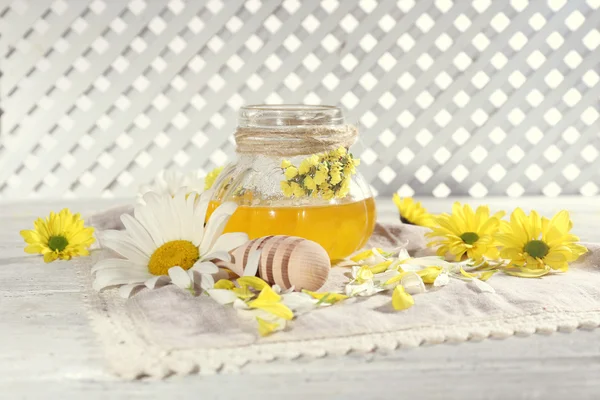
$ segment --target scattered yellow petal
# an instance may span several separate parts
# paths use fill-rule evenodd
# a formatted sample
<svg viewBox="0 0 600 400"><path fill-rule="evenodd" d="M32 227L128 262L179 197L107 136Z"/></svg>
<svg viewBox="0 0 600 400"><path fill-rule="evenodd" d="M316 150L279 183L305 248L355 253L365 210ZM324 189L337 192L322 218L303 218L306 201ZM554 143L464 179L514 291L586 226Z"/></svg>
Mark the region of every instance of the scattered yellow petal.
<svg viewBox="0 0 600 400"><path fill-rule="evenodd" d="M303 290L303 293L306 293L310 295L314 298L318 300L323 300L323 302L330 304L334 304L340 301L342 301L348 298L349 297L343 294L331 292L325 292L319 293L306 290Z"/></svg>
<svg viewBox="0 0 600 400"><path fill-rule="evenodd" d="M258 291L262 290L266 287L271 287L265 281L258 277L254 276L244 276L237 279L238 284L242 287L250 287Z"/></svg>
<svg viewBox="0 0 600 400"><path fill-rule="evenodd" d="M385 261L372 266L368 267L370 271L374 274L385 272L388 268L394 261L392 260L387 260Z"/></svg>
<svg viewBox="0 0 600 400"><path fill-rule="evenodd" d="M264 337L265 336L267 336L271 334L279 328L279 324L273 322L269 322L259 317L255 317L258 323L258 330L260 335Z"/></svg>
<svg viewBox="0 0 600 400"><path fill-rule="evenodd" d="M355 255L350 258L352 261L357 262L365 260L374 255L373 249L369 249L361 252ZM384 250L380 248L376 248L377 251L381 253Z"/></svg>
<svg viewBox="0 0 600 400"><path fill-rule="evenodd" d="M489 270L485 271L480 274L478 279L482 281L486 281L496 273L500 271L497 269L494 270Z"/></svg>
<svg viewBox="0 0 600 400"><path fill-rule="evenodd" d="M404 310L409 308L414 305L414 300L412 296L408 293L406 291L403 286L399 285L394 288L392 298L392 305L395 310Z"/></svg>
<svg viewBox="0 0 600 400"><path fill-rule="evenodd" d="M423 282L427 284L431 284L435 282L435 279L439 276L442 271L442 267L433 266L431 266L415 272L423 279Z"/></svg>
<svg viewBox="0 0 600 400"><path fill-rule="evenodd" d="M470 279L477 278L477 276L473 274L467 272L462 268L464 267L460 267L460 273L465 277Z"/></svg>
<svg viewBox="0 0 600 400"><path fill-rule="evenodd" d="M225 279L221 279L215 283L214 286L215 289L223 289L230 290L235 288L235 286L233 282L229 280Z"/></svg>
<svg viewBox="0 0 600 400"><path fill-rule="evenodd" d="M534 269L523 267L518 268L504 269L503 272L509 275L514 276L525 278L539 278L550 273L552 270L548 267L539 269Z"/></svg>

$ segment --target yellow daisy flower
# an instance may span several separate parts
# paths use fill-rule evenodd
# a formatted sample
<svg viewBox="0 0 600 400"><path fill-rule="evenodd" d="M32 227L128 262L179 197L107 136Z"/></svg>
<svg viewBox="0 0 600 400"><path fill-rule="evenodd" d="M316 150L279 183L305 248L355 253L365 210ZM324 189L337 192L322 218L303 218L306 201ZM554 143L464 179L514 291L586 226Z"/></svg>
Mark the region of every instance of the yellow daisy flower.
<svg viewBox="0 0 600 400"><path fill-rule="evenodd" d="M453 206L452 215L445 213L433 218L433 223L430 227L433 231L426 234L427 237L435 239L428 243L428 247L439 246L437 253L441 257L448 253L452 254L458 262L462 260L465 256L478 262L482 262L484 257L491 259L498 259L499 253L494 235L499 231L500 221L505 212L499 212L490 217L490 212L487 206L478 207L475 213L469 205L462 205L456 201Z"/></svg>
<svg viewBox="0 0 600 400"><path fill-rule="evenodd" d="M53 262L57 259L68 260L76 256L88 256L89 252L88 248L96 240L93 236L94 228L90 227L84 228L84 222L79 213L73 215L69 209L65 208L57 214L53 212L45 219L39 218L35 221L33 230L22 230L20 233L28 245L25 248L25 252L31 254L43 254L45 263Z"/></svg>
<svg viewBox="0 0 600 400"><path fill-rule="evenodd" d="M397 207L400 214L400 218L403 223L407 224L424 226L429 227L432 223L432 215L428 213L426 209L422 206L420 202L415 202L411 197L400 198L398 194L394 194L393 200Z"/></svg>
<svg viewBox="0 0 600 400"><path fill-rule="evenodd" d="M550 219L541 216L533 210L528 216L518 207L511 215L510 222L504 222L500 227L500 233L495 236L498 242L503 247L499 255L503 258L510 260L510 266L538 270L548 270L548 267L555 270L568 271L568 263L574 261L588 251L585 247L577 243L580 238L569 233L573 225L568 212L563 210Z"/></svg>

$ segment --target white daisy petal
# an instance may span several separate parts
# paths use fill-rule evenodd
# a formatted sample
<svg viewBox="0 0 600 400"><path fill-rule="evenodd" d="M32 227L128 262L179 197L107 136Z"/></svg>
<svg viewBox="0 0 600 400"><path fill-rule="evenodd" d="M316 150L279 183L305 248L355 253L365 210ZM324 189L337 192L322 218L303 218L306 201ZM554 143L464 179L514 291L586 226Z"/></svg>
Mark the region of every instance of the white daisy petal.
<svg viewBox="0 0 600 400"><path fill-rule="evenodd" d="M139 283L135 283L131 284L128 284L124 285L119 288L119 295L123 298L129 298L135 292L140 288L144 287L144 285Z"/></svg>
<svg viewBox="0 0 600 400"><path fill-rule="evenodd" d="M124 257L128 259L137 264L147 265L149 261L149 257L141 250L136 246L126 241L112 240L107 240L106 237L103 241L103 246L109 248Z"/></svg>
<svg viewBox="0 0 600 400"><path fill-rule="evenodd" d="M138 283L142 284L144 282L151 276L150 274L136 271L107 269L109 270L103 270L97 271L93 284L93 288L98 291L107 287L111 286L127 284Z"/></svg>
<svg viewBox="0 0 600 400"><path fill-rule="evenodd" d="M227 233L223 234L218 238L210 249L211 252L220 251L224 251L228 252L248 242L249 238L247 234L239 232L233 233Z"/></svg>
<svg viewBox="0 0 600 400"><path fill-rule="evenodd" d="M235 293L229 290L223 289L208 289L207 292L213 300L222 305L231 304L235 302L238 299Z"/></svg>
<svg viewBox="0 0 600 400"><path fill-rule="evenodd" d="M153 289L164 286L170 283L171 281L170 277L166 275L160 275L156 276L153 276L145 281L144 284L147 288L152 289Z"/></svg>
<svg viewBox="0 0 600 400"><path fill-rule="evenodd" d="M211 250L219 236L221 235L226 225L229 220L230 216L221 216L213 217L211 216L205 228L203 237L200 246L199 246L201 254L207 254Z"/></svg>
<svg viewBox="0 0 600 400"><path fill-rule="evenodd" d="M262 252L259 250L254 250L249 253L245 268L242 276L256 276L258 269Z"/></svg>
<svg viewBox="0 0 600 400"><path fill-rule="evenodd" d="M90 271L92 274L99 270L108 269L118 269L116 268L133 269L146 270L146 267L134 263L128 260L124 259L113 258L104 259L99 261L92 267Z"/></svg>
<svg viewBox="0 0 600 400"><path fill-rule="evenodd" d="M200 284L202 289L204 290L208 290L214 288L214 284L215 284L213 276L209 274L201 274L201 280Z"/></svg>
<svg viewBox="0 0 600 400"><path fill-rule="evenodd" d="M164 244L164 240L158 222L153 214L149 213L150 209L151 208L143 206L137 206L134 210L134 216L144 227L148 232L152 238L156 247L158 247Z"/></svg>
<svg viewBox="0 0 600 400"><path fill-rule="evenodd" d="M190 277L186 271L179 266L175 266L168 270L169 277L171 278L172 283L183 289L189 289L192 285L192 281Z"/></svg>
<svg viewBox="0 0 600 400"><path fill-rule="evenodd" d="M192 268L190 269L198 272L202 274L215 274L219 272L219 269L214 263L210 262L205 261L201 262L196 262Z"/></svg>
<svg viewBox="0 0 600 400"><path fill-rule="evenodd" d="M231 255L227 252L213 252L215 253L210 253L203 256L201 256L201 261L214 260L221 260L226 262L230 262L231 260Z"/></svg>
<svg viewBox="0 0 600 400"><path fill-rule="evenodd" d="M155 245L154 241L148 232L140 222L132 216L128 214L123 214L120 218L127 232L130 236L132 242L148 256L152 254L155 249Z"/></svg>
<svg viewBox="0 0 600 400"><path fill-rule="evenodd" d="M202 254L206 253L213 246L217 239L223 232L228 221L237 208L237 204L233 202L225 202L218 207L211 215L206 225L202 241L200 247Z"/></svg>

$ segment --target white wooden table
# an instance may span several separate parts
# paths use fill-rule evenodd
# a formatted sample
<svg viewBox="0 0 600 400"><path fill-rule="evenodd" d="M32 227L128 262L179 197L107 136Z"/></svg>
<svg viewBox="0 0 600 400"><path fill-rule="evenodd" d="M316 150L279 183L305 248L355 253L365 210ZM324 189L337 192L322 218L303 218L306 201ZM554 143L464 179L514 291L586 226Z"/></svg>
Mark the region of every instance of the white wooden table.
<svg viewBox="0 0 600 400"><path fill-rule="evenodd" d="M221 375L177 377L162 381L122 382L107 370L101 351L88 323L75 273L67 261L45 265L41 258L24 254L19 229L30 229L34 218L66 206L83 213L104 209L123 201L94 200L90 201L59 201L38 203L0 204L0 399L41 398L152 398L161 399L184 398L246 398L325 399L427 398L438 399L598 398L600 388L600 330L484 341L476 343L446 344L415 349L400 349L388 354L357 354L313 360L307 359L247 365L240 371L225 371ZM520 205L527 209L534 207L546 215L564 207L572 212L576 232L585 241L600 241L600 200L587 198L529 199L486 199L493 209L506 209ZM452 201L447 199L425 199L424 203L434 212L449 211ZM380 217L395 218L395 212L390 199L379 199ZM481 201L470 199L473 205Z"/></svg>

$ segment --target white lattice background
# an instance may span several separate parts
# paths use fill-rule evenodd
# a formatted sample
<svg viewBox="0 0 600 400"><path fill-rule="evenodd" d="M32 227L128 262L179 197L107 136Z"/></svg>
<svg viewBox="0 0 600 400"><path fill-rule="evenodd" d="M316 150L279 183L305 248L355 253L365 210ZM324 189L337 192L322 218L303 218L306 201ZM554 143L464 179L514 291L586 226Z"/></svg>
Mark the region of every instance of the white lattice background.
<svg viewBox="0 0 600 400"><path fill-rule="evenodd" d="M228 161L235 153L231 135L236 123L236 111L242 104L277 103L341 104L363 133L356 152L363 160L362 171L377 192L445 196L450 195L597 194L600 186L600 83L600 0L536 0L336 1L212 0L208 1L114 0L0 0L0 107L3 112L0 129L0 196L7 199L34 196L126 196L165 168L209 170Z"/></svg>

